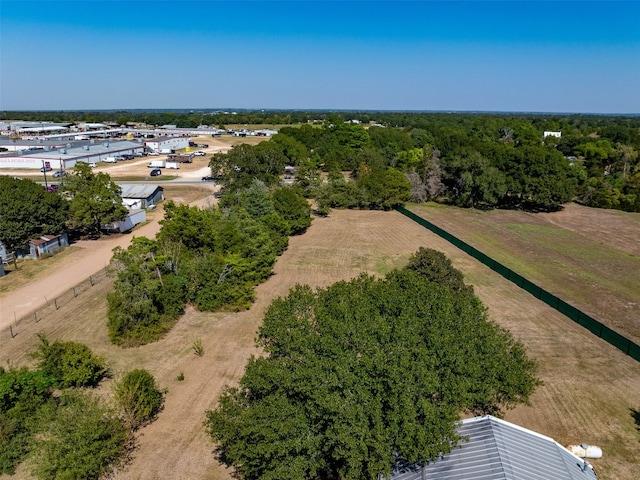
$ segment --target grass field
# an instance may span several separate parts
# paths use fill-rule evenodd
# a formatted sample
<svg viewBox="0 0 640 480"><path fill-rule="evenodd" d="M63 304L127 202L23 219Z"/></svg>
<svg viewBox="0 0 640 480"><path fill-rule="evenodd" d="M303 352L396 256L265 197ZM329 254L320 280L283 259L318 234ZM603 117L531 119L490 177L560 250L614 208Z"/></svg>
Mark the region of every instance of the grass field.
<svg viewBox="0 0 640 480"><path fill-rule="evenodd" d="M427 230L395 212L333 211L328 218L316 218L306 235L292 238L288 250L280 257L269 280L258 287L256 303L249 311L237 313L201 313L190 308L166 337L153 345L124 350L108 344L105 324L107 280L36 324L26 327L0 350L0 363L29 364L29 353L37 343L36 333L43 330L51 339L76 340L87 344L97 353L105 357L116 374L132 368L147 368L168 391L165 406L157 421L140 431L132 461L118 479L232 479L231 473L217 463L202 425L205 411L213 407L224 385L237 382L250 355L259 353L252 343L263 312L274 297L285 295L296 282L322 287L362 272L382 274L402 264L421 246L439 249L449 256L488 308L491 319L508 328L526 345L531 356L539 362L543 384L534 395L530 406L521 406L506 414L506 419L556 439L561 444L588 442L603 448L604 458L592 462L602 480L626 480L635 478L640 468L638 454L640 435L632 413L640 408L640 365ZM415 210L468 241L484 235L489 246L493 237L504 235L527 239L531 251L547 253L547 260L559 254L548 246L551 229L529 227L543 220L520 212L510 212L510 216L497 221L501 214L426 207ZM562 239L566 249L582 251L589 260L617 247L583 242L580 234L571 231L551 236ZM501 238L492 247L497 253L505 249L501 262L514 257L533 274L542 269L529 264L540 257L517 257L502 245L507 241ZM195 338L202 338L204 356L194 356L191 346ZM559 269L546 273L552 285L562 285L566 280L556 278ZM105 396L111 395L108 382L98 390ZM610 253L605 264L619 260L616 253ZM23 468L15 478L29 478ZM576 275L576 283L588 283ZM541 225L555 225L549 219ZM176 380L182 372L185 381Z"/></svg>

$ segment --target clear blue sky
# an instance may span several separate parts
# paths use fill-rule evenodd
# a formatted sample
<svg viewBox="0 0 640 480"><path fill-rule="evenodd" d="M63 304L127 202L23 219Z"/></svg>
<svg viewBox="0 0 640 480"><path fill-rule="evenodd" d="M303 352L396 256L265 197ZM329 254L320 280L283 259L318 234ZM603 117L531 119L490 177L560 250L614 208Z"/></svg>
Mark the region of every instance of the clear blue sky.
<svg viewBox="0 0 640 480"><path fill-rule="evenodd" d="M151 108L251 108L430 110L640 113L640 1L615 2L575 1L430 2L340 1L147 1L0 1L0 110Z"/></svg>

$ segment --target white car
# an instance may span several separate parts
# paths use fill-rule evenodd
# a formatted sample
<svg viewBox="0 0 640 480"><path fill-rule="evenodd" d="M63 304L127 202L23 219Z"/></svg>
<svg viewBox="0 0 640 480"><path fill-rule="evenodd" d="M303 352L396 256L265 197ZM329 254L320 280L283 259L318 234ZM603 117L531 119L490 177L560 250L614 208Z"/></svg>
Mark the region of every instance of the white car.
<svg viewBox="0 0 640 480"><path fill-rule="evenodd" d="M193 152L194 156L204 156L207 154L203 151L197 151Z"/></svg>

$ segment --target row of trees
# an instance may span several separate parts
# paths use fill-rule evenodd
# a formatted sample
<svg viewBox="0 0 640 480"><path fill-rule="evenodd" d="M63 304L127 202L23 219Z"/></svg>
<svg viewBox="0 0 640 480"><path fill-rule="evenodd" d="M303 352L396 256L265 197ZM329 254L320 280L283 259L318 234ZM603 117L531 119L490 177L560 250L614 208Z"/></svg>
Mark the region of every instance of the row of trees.
<svg viewBox="0 0 640 480"><path fill-rule="evenodd" d="M116 278L113 291L108 296L108 325L110 338L114 343L127 346L143 344L156 340L168 331L182 313L187 302L202 310L215 311L220 309L237 310L248 308L254 299L254 287L270 275L277 256L287 248L289 236L304 232L311 222L309 204L296 190L286 187L270 188L255 178L247 188L238 190L225 198L220 208L215 206L204 209L167 202L161 229L154 241L143 237L135 238L127 249L115 248L112 265Z"/></svg>
<svg viewBox="0 0 640 480"><path fill-rule="evenodd" d="M250 181L254 176L268 183L276 182L287 164L299 166L298 183L308 196L318 198L320 207L390 208L409 199L415 201L440 200L467 207L491 208L495 207L552 210L574 199L591 206L640 211L640 135L636 126L610 122L597 129L570 124L566 121L542 121L538 119L492 116L420 117L407 128L374 126L366 128L361 124L344 122L338 115L330 115L322 126L307 124L282 128L272 140L254 147L242 145L227 153L214 156L210 166L223 185L231 190ZM542 127L566 129L560 139L550 135L543 139ZM399 195L393 194L391 200L372 195L392 188L407 190ZM354 183L344 183L338 172L350 172ZM399 171L410 183L403 185L395 180ZM321 172L329 172L328 182L321 181Z"/></svg>
<svg viewBox="0 0 640 480"><path fill-rule="evenodd" d="M121 189L106 173L93 173L87 164L78 163L71 174L67 175L57 192L49 192L40 185L29 179L21 179L4 175L0 176L0 240L9 252L26 247L29 240L46 234L56 235L69 230L76 235L83 236L87 235L99 236L101 224L122 220L126 216L127 210L122 204Z"/></svg>
<svg viewBox="0 0 640 480"><path fill-rule="evenodd" d="M377 479L389 474L396 461L425 462L452 450L462 440L455 432L461 412L497 414L527 400L540 382L535 378L536 364L527 358L523 345L502 328L488 320L485 308L442 253L421 248L403 269L393 271L381 279L366 275L314 291L308 286L295 286L286 297L274 300L266 312L256 340L268 355L250 359L238 387L226 388L217 408L208 412L206 424L221 461L234 468L242 479Z"/></svg>
<svg viewBox="0 0 640 480"><path fill-rule="evenodd" d="M144 370L134 370L127 373L114 384L114 404L106 402L87 390L97 386L109 374L104 359L93 354L87 346L74 342L50 342L40 334L40 343L33 355L37 361L35 369L20 368L0 369L0 473L13 474L18 464L26 460L28 469L35 478L48 480L73 478L98 479L120 463L131 446L131 433L140 426L152 420L161 409L163 397L150 373Z"/></svg>

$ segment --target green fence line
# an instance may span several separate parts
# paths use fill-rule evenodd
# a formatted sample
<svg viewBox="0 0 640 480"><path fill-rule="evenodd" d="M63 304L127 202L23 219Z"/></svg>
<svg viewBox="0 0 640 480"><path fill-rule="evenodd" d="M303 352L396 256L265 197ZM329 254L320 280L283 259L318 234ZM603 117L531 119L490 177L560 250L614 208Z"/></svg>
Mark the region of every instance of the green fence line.
<svg viewBox="0 0 640 480"><path fill-rule="evenodd" d="M640 346L600 322L535 284L453 235L403 207L397 207L396 210L454 245L515 284L604 340L636 360L640 362Z"/></svg>

